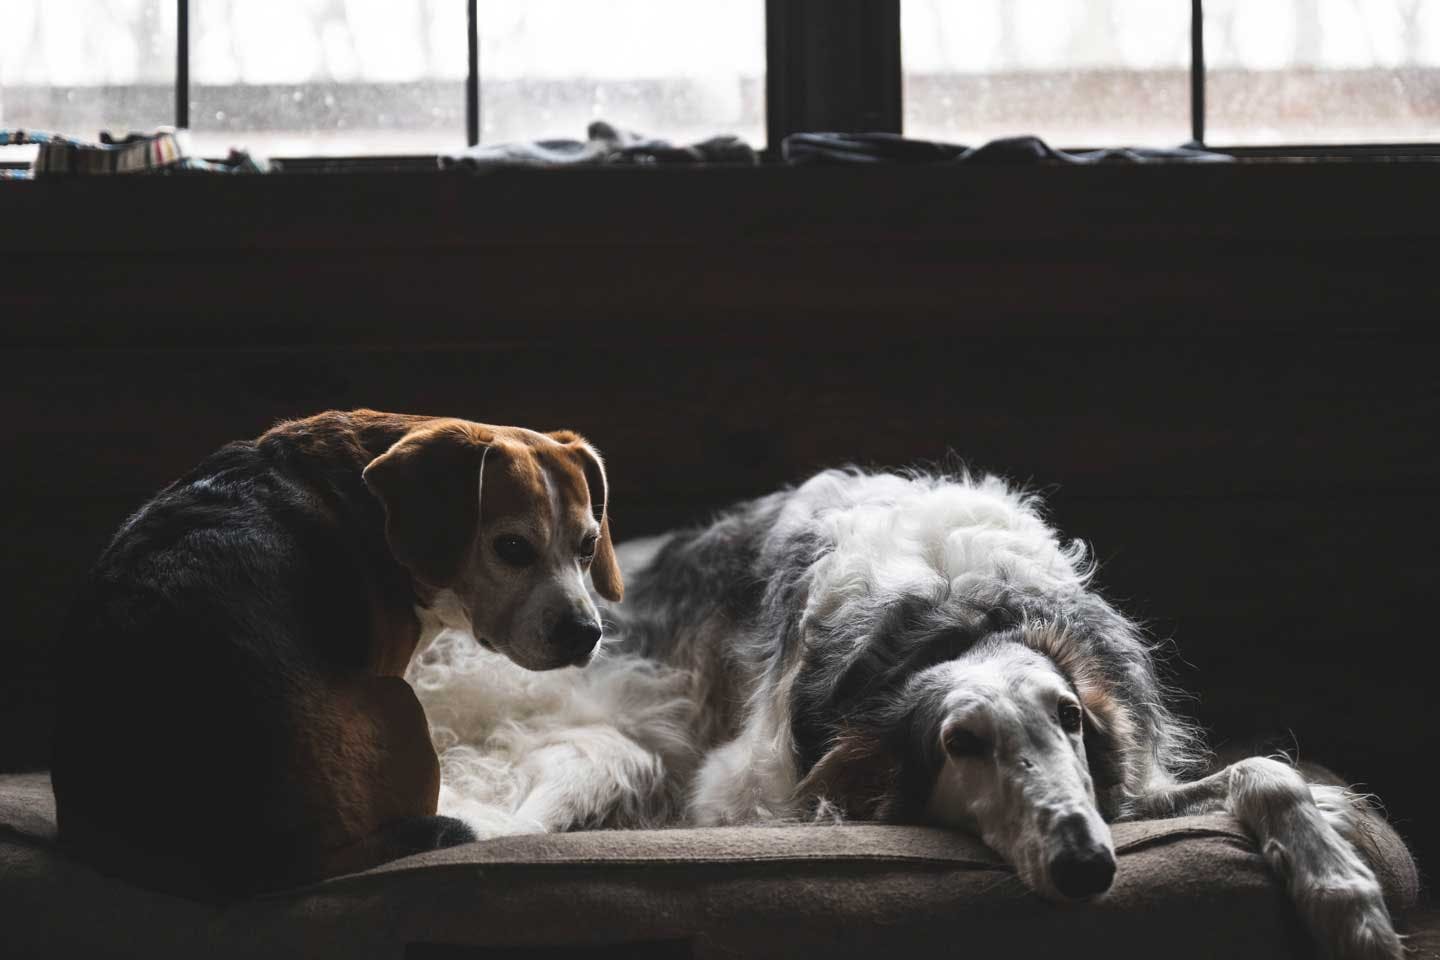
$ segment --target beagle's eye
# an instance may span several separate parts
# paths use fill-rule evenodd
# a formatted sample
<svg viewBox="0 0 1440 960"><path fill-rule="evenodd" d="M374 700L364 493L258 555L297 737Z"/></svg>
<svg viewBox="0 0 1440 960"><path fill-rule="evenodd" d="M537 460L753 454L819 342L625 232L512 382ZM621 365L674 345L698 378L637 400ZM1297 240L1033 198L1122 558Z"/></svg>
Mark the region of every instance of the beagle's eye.
<svg viewBox="0 0 1440 960"><path fill-rule="evenodd" d="M536 552L531 543L522 537L515 535L502 535L494 540L493 545L495 552L502 561L512 566L519 567L528 567L536 561Z"/></svg>
<svg viewBox="0 0 1440 960"><path fill-rule="evenodd" d="M1068 733L1077 733L1081 729L1083 717L1082 711L1079 705L1070 701L1062 701L1059 705L1057 712L1058 720L1062 728Z"/></svg>
<svg viewBox="0 0 1440 960"><path fill-rule="evenodd" d="M598 541L598 535L592 533L586 536L580 545L579 554L581 559L587 561L592 560L595 554Z"/></svg>
<svg viewBox="0 0 1440 960"><path fill-rule="evenodd" d="M958 758L969 758L983 756L988 751L988 744L984 739L970 731L957 726L946 731L944 735L944 748L951 757Z"/></svg>

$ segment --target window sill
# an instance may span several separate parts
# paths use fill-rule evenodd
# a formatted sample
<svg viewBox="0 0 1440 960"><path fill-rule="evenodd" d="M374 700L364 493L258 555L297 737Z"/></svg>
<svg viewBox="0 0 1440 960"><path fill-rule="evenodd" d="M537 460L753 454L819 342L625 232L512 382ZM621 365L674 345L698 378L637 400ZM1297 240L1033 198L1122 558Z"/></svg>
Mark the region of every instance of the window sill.
<svg viewBox="0 0 1440 960"><path fill-rule="evenodd" d="M431 156L293 160L273 174L50 178L0 184L8 221L25 227L0 233L0 252L270 250L389 248L398 245L453 247L499 243L674 243L705 245L726 237L761 243L831 243L893 235L947 242L1093 238L1097 231L1133 239L1145 236L1303 235L1314 229L1378 235L1440 235L1440 157L1416 154L1378 155L1355 153L1348 156L1247 156L1235 164L970 165L704 166L591 166L440 171Z"/></svg>
<svg viewBox="0 0 1440 960"><path fill-rule="evenodd" d="M1250 162L1327 163L1360 160L1376 162L1440 162L1440 142L1424 143L1362 143L1295 145L1236 146L1206 146L1210 150ZM383 155L270 157L276 172L295 174L407 173L442 172L437 154L389 154ZM777 151L767 147L760 151L764 166L781 166ZM0 169L28 169L26 162L0 161ZM1082 147L1066 146L1058 149L1073 152L1098 149L1092 146Z"/></svg>

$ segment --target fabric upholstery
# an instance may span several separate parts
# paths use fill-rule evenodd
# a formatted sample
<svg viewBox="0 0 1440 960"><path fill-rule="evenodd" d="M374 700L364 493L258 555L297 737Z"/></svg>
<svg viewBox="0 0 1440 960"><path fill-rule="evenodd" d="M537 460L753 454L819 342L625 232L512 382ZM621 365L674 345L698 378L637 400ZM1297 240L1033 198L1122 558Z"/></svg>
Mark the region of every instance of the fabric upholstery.
<svg viewBox="0 0 1440 960"><path fill-rule="evenodd" d="M968 837L936 829L867 825L606 832L500 838L400 860L363 873L231 905L217 906L156 894L98 874L56 852L49 778L42 774L0 776L0 927L11 957L53 955L239 956L454 957L645 955L659 957L796 956L857 957L924 949L1003 950L1005 956L1210 957L1298 957L1311 955L1283 896L1239 826L1224 816L1205 816L1115 826L1119 871L1112 892L1092 904L1065 906L1040 901L986 848ZM1379 868L1397 908L1414 903L1415 868L1397 839Z"/></svg>

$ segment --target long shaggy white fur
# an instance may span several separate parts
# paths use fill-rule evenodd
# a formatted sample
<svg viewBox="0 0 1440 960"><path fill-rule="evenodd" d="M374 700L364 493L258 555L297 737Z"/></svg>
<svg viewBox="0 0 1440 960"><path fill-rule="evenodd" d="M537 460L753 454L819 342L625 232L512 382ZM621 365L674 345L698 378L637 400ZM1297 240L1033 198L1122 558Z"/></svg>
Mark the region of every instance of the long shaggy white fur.
<svg viewBox="0 0 1440 960"><path fill-rule="evenodd" d="M1043 519L1038 500L1011 488L997 476L948 478L928 475L866 474L850 471L826 471L809 480L791 495L776 530L782 540L789 527L803 525L835 544L834 549L814 566L809 615L844 618L848 601L872 602L883 596L969 594L1003 576L1051 593L1081 589L1092 571L1083 542L1062 543Z"/></svg>
<svg viewBox="0 0 1440 960"><path fill-rule="evenodd" d="M464 633L446 630L415 658L407 674L427 713L442 772L440 812L463 820L482 837L610 825L642 826L667 820L675 797L666 775L693 762L690 735L696 708L688 695L689 675L632 657L602 657L583 671L574 667L538 674L516 666L503 656L483 649Z"/></svg>

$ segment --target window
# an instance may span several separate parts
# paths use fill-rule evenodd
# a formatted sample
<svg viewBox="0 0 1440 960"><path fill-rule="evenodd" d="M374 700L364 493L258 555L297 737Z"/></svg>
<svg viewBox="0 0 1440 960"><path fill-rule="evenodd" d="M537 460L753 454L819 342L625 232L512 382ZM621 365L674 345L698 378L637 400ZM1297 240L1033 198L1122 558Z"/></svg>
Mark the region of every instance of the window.
<svg viewBox="0 0 1440 960"><path fill-rule="evenodd" d="M93 138L101 128L119 132L176 123L178 11L186 11L189 128L198 151L223 156L234 145L270 155L421 154L463 149L467 142L467 81L469 74L469 13L467 0L120 0L6 0L6 28L0 31L0 124ZM603 118L623 128L685 142L731 132L762 146L765 138L765 0L728 0L724 4L654 0L476 0L479 137L484 142L539 138L583 138L589 121Z"/></svg>
<svg viewBox="0 0 1440 960"><path fill-rule="evenodd" d="M1036 133L1060 145L1178 144L1203 131L1205 142L1224 145L1440 141L1440 3L1435 0L1202 0L950 0L902 0L906 134L971 143L1006 134ZM1192 14L1203 16L1202 46L1192 52ZM1191 116L1192 85L1202 94L1199 116Z"/></svg>
<svg viewBox="0 0 1440 960"><path fill-rule="evenodd" d="M1059 145L1106 145L1118 142L1171 146L1189 138L1189 68L1191 11L1188 3L1158 0L969 0L906 0L902 8L901 32L904 64L904 130L911 136L976 144L1000 136L1033 133Z"/></svg>
<svg viewBox="0 0 1440 960"><path fill-rule="evenodd" d="M387 0L191 0L190 118L195 148L208 155L223 155L233 146L250 148L266 155L428 153L459 149L465 144L467 54L466 11L463 0L414 0L398 3Z"/></svg>
<svg viewBox="0 0 1440 960"><path fill-rule="evenodd" d="M1433 0L1271 0L1205 0L1205 35L1209 139L1226 144L1440 141L1440 2Z"/></svg>
<svg viewBox="0 0 1440 960"><path fill-rule="evenodd" d="M427 154L460 149L468 142L581 137L592 119L682 142L732 132L759 146L798 130L880 130L974 145L997 136L1034 133L1061 147L1178 144L1194 138L1222 146L1440 142L1440 0L817 0L410 0L6 0L5 29L0 30L0 124L88 136L181 122L206 156L240 145L271 155Z"/></svg>
<svg viewBox="0 0 1440 960"><path fill-rule="evenodd" d="M0 29L0 127L94 136L100 129L119 125L146 128L175 122L174 88L177 8L174 0L5 0ZM34 152L33 148L14 148L10 156L18 158Z"/></svg>
<svg viewBox="0 0 1440 960"><path fill-rule="evenodd" d="M765 142L765 0L727 0L723 3L670 0L484 0L479 7L481 142L497 142L536 137L581 138L590 121L603 118L621 127L690 143L722 133L736 134L757 146Z"/></svg>

